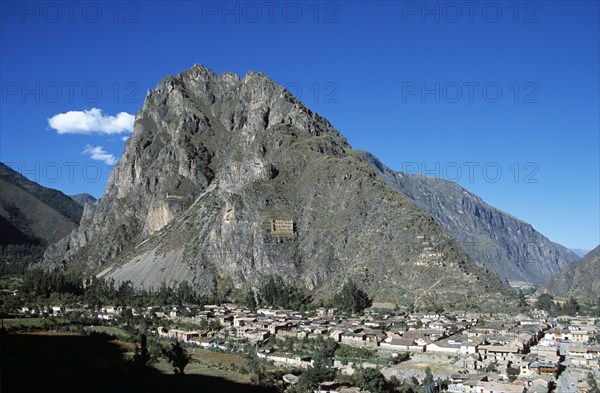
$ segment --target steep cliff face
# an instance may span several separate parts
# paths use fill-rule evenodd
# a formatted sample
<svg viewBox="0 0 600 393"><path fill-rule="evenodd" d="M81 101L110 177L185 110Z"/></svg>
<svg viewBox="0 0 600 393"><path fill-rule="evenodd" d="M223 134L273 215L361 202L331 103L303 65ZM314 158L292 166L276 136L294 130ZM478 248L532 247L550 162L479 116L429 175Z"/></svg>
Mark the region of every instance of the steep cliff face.
<svg viewBox="0 0 600 393"><path fill-rule="evenodd" d="M430 213L449 235L458 241L472 258L496 273L500 277L509 282L526 283L538 285L579 258L570 250L549 240L527 223L497 209L487 204L479 197L469 192L457 184L443 179L427 177L423 175L396 172L387 167L369 153L363 153L364 159L377 169L380 175L390 186L411 198L424 210Z"/></svg>
<svg viewBox="0 0 600 393"><path fill-rule="evenodd" d="M563 270L551 277L537 292L538 295L545 293L558 297L567 298L572 296L581 300L596 300L600 298L600 258L600 245L587 254L584 258L571 264Z"/></svg>
<svg viewBox="0 0 600 393"><path fill-rule="evenodd" d="M345 279L352 278L377 299L427 304L433 301L440 303L479 302L477 294L502 292L499 280L477 265L433 219L408 198L389 187L333 127L323 118L310 111L287 91L262 74L250 72L243 78L228 73L217 75L200 65L161 81L156 90L149 92L143 107L136 116L134 131L119 162L113 170L104 196L96 203L86 204L80 227L69 236L46 250L45 263L49 265L61 264L119 280L132 280L136 286L156 287L163 282L189 281L200 291L208 293L246 290L258 286L265 276L277 274L289 281L312 290L317 297L328 297ZM480 302L494 302L495 296L484 296Z"/></svg>

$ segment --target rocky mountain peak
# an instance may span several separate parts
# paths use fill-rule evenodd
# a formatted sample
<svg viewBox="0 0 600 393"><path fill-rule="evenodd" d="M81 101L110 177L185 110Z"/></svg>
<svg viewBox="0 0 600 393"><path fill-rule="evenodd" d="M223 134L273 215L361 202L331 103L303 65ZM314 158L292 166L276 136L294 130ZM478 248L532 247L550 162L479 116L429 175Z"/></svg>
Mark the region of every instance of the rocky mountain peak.
<svg viewBox="0 0 600 393"><path fill-rule="evenodd" d="M475 264L452 238L410 199L388 186L326 119L311 111L289 92L262 73L249 72L243 78L231 73L218 75L203 66L197 65L177 75L166 77L149 93L141 110L137 113L133 133L118 164L113 169L104 196L98 202L86 205L80 227L69 236L46 250L45 264L70 266L119 281L131 280L136 286L157 287L163 282L189 281L201 292L242 293L258 286L266 276L277 275L294 284L311 290L316 297L326 297L348 278L357 281L376 298L411 303L469 301L477 292L502 292L499 280Z"/></svg>

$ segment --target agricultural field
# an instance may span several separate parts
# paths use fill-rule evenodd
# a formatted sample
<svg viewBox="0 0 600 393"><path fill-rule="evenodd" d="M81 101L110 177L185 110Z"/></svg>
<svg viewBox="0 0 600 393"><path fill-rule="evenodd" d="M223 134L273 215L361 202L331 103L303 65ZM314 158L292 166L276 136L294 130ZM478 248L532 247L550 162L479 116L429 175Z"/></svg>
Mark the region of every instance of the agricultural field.
<svg viewBox="0 0 600 393"><path fill-rule="evenodd" d="M2 325L5 329L30 328L42 328L44 325L44 318L12 318L8 319L2 319Z"/></svg>
<svg viewBox="0 0 600 393"><path fill-rule="evenodd" d="M123 329L119 327L105 326L89 326L84 329L89 332L101 333L116 337L120 339L132 339L132 334Z"/></svg>
<svg viewBox="0 0 600 393"><path fill-rule="evenodd" d="M246 373L246 374L231 369L229 365L225 366L211 365L199 362L194 359L189 363L185 369L186 375L198 375L221 378L232 382L246 384L250 384L250 374ZM162 359L153 366L163 374L173 374L173 368L166 360Z"/></svg>

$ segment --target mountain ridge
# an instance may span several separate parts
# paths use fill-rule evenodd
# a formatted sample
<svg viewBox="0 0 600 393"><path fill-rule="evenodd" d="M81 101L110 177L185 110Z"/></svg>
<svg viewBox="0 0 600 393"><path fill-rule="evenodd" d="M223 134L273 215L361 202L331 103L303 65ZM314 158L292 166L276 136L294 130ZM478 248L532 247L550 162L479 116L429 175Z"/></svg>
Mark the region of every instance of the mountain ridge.
<svg viewBox="0 0 600 393"><path fill-rule="evenodd" d="M87 193L79 193L81 194L70 195L68 196L72 199L78 204L83 207L86 203L90 203L98 200L92 195Z"/></svg>
<svg viewBox="0 0 600 393"><path fill-rule="evenodd" d="M409 197L438 221L452 237L458 240L471 257L499 275L504 280L523 284L539 285L572 262L579 259L574 253L565 247L551 241L538 232L528 223L488 204L481 198L456 183L440 178L433 178L418 174L409 174L392 170L370 153L362 152L364 159L377 169L385 181L395 189Z"/></svg>
<svg viewBox="0 0 600 393"><path fill-rule="evenodd" d="M76 228L82 213L82 208L66 195L57 190L46 188L28 179L5 164L0 163L0 274L21 274L30 266L41 260L46 245L58 241Z"/></svg>
<svg viewBox="0 0 600 393"><path fill-rule="evenodd" d="M497 277L473 263L458 244L409 198L391 189L349 145L346 139L324 118L311 111L286 90L261 73L248 72L244 78L230 73L218 74L198 65L177 75L164 78L154 90L149 91L141 110L136 115L134 131L120 160L111 173L105 193L99 201L85 205L80 227L45 251L45 266L61 266L121 281L130 280L138 287L155 288L162 282L170 284L186 280L201 292L230 296L254 290L271 274L309 290L318 298L328 298L347 278L355 281L376 299L418 304L503 303L507 297ZM274 222L289 222L290 233L280 237L273 229ZM499 295L477 297L479 293Z"/></svg>
<svg viewBox="0 0 600 393"><path fill-rule="evenodd" d="M579 257L582 258L586 256L592 250L587 250L575 248L571 248L569 249Z"/></svg>
<svg viewBox="0 0 600 393"><path fill-rule="evenodd" d="M579 299L590 300L596 300L600 298L600 280L597 279L600 275L600 244L580 260L572 263L563 270L554 275L537 290L536 294L539 295L546 293L558 297L567 298L572 296Z"/></svg>
<svg viewBox="0 0 600 393"><path fill-rule="evenodd" d="M57 241L66 235L77 226L83 209L66 195L57 190L44 187L28 179L4 164L0 162L0 186L2 190L0 194L0 216L14 228L30 239L33 244L45 244Z"/></svg>

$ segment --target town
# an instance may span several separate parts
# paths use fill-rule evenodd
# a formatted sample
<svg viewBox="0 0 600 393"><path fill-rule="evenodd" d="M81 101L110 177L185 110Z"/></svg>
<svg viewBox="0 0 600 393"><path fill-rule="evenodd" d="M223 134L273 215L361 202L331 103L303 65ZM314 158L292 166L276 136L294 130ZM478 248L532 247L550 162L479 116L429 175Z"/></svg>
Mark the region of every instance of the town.
<svg viewBox="0 0 600 393"><path fill-rule="evenodd" d="M259 361L282 370L281 380L276 382L285 389L292 389L304 371L323 363L314 357L314 348L334 345L335 351L331 357L332 380L320 381L313 391L321 393L366 392L352 383L352 374L374 368L385 380L416 387L415 391L464 393L492 393L593 392L600 376L599 318L583 316L564 316L550 317L544 310L535 310L522 315L495 314L461 311L446 313L411 313L396 310L393 304L375 303L361 315L349 315L332 308L321 307L305 312L284 309L266 308L250 309L230 302L219 305L187 305L143 307L104 306L96 310L55 306L42 310L22 306L20 313L29 317L43 312L51 319L75 313L81 318L85 316L107 326L119 326L135 319L148 321L147 334L151 339L167 341L177 340L184 348L254 355Z"/></svg>

